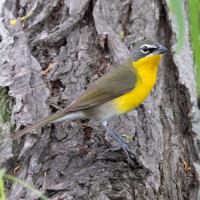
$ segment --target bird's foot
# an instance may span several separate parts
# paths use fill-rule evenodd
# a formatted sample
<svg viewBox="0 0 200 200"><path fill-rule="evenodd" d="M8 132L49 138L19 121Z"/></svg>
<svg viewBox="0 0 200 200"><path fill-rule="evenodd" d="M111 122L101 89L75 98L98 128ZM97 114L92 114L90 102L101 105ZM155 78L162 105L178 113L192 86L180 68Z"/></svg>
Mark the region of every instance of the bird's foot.
<svg viewBox="0 0 200 200"><path fill-rule="evenodd" d="M108 127L106 123L102 123L102 124L104 127L112 136L113 137L116 139L119 145L120 146L109 150L115 151L121 149L123 149L124 153L125 152L127 159L128 163L132 162L131 161L130 157L131 155L135 157L137 157L138 156L136 152L135 152L130 148L128 144L126 144L121 136L116 133L111 129Z"/></svg>
<svg viewBox="0 0 200 200"><path fill-rule="evenodd" d="M117 151L122 149L125 153L127 158L128 163L130 163L131 159L131 157L130 159L131 155L134 157L138 157L137 153L130 148L128 144L127 144L123 141L124 142L120 141L120 143L118 140L119 146L112 148L111 148L107 150L113 151Z"/></svg>

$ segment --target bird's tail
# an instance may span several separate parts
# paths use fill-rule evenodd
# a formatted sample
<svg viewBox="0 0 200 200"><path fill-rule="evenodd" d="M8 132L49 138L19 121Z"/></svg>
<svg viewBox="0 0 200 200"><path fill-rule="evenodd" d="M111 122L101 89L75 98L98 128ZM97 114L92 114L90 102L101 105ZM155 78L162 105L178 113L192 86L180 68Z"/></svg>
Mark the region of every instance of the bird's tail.
<svg viewBox="0 0 200 200"><path fill-rule="evenodd" d="M79 112L71 112L67 113L62 111L59 111L46 118L39 121L34 124L27 127L21 130L10 136L11 140L12 138L13 140L18 138L33 130L46 124L57 122L65 120L70 120L79 119L84 117L82 112L78 111Z"/></svg>

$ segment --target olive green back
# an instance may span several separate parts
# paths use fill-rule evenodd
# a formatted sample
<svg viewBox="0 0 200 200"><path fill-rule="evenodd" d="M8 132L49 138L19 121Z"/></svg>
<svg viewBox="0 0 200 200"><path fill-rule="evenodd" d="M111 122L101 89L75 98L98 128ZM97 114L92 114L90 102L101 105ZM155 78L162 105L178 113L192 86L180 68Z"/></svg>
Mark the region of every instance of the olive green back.
<svg viewBox="0 0 200 200"><path fill-rule="evenodd" d="M102 77L92 86L87 89L76 101L66 108L64 110L65 112L69 112L88 108L101 104L121 96L129 92L135 88L136 82L136 78L137 70L133 68L132 63L132 59L130 58L125 61L125 62Z"/></svg>

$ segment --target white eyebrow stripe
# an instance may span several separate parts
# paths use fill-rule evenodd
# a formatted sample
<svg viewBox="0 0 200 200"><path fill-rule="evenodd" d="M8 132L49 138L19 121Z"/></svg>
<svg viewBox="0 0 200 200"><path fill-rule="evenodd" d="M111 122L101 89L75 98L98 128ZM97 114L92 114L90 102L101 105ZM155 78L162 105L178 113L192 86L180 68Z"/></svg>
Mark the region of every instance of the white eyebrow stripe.
<svg viewBox="0 0 200 200"><path fill-rule="evenodd" d="M151 48L149 49L153 48L157 49L157 46L148 44L145 44L141 46L142 49L145 45L147 48Z"/></svg>

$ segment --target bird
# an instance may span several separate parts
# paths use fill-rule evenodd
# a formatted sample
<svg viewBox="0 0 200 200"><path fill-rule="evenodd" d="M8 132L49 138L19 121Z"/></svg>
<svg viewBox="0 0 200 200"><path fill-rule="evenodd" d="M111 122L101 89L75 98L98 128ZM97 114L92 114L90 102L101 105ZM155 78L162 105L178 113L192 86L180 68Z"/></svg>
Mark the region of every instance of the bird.
<svg viewBox="0 0 200 200"><path fill-rule="evenodd" d="M130 155L137 156L137 154L126 144L121 136L115 132L108 126L107 121L114 117L127 113L141 104L150 93L156 82L157 76L157 69L163 53L169 51L166 47L157 42L154 42L150 40L143 40L136 43L132 52L122 64L107 73L100 78L72 103L65 108L19 131L9 137L14 140L31 131L46 124L60 122L65 120L88 119L94 119L99 121L106 130L118 142L119 146L125 153L129 163L130 161Z"/></svg>

